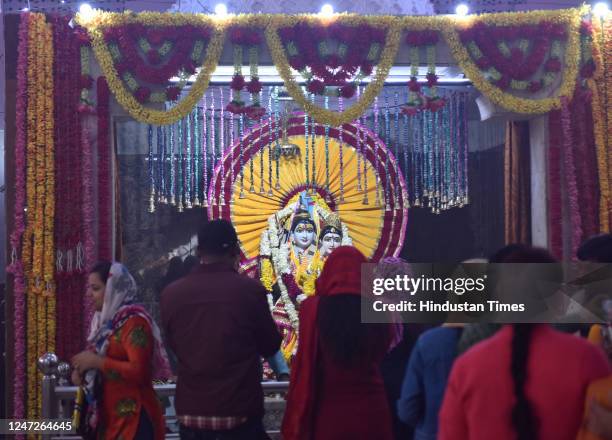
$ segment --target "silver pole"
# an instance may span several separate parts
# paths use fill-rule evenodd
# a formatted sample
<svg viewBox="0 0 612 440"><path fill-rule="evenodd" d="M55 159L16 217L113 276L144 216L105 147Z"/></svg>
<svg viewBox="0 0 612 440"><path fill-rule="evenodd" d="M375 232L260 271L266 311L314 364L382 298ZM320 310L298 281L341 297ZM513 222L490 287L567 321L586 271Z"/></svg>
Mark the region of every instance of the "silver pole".
<svg viewBox="0 0 612 440"><path fill-rule="evenodd" d="M43 419L57 419L57 403L55 393L55 388L57 379L56 375L58 363L58 357L53 353L44 353L38 360L38 369L43 373L42 386L42 411L41 415Z"/></svg>

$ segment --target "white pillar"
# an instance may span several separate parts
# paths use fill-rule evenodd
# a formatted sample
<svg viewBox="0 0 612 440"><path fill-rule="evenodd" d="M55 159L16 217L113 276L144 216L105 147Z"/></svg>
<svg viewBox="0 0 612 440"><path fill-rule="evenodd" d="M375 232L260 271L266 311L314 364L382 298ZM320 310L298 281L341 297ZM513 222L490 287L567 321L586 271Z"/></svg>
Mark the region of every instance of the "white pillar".
<svg viewBox="0 0 612 440"><path fill-rule="evenodd" d="M548 248L548 238L547 169L548 135L548 114L529 120L530 146L531 178L531 220L532 242L533 246Z"/></svg>

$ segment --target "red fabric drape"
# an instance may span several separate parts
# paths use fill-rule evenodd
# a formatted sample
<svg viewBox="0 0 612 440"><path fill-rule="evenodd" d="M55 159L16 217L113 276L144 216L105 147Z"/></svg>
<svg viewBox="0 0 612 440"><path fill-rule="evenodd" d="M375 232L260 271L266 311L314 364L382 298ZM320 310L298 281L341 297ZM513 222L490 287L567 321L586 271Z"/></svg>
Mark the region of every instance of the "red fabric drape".
<svg viewBox="0 0 612 440"><path fill-rule="evenodd" d="M527 122L519 122L509 121L506 127L506 138L504 156L504 183L505 239L506 244L515 243L531 243L531 198L530 173L529 128Z"/></svg>

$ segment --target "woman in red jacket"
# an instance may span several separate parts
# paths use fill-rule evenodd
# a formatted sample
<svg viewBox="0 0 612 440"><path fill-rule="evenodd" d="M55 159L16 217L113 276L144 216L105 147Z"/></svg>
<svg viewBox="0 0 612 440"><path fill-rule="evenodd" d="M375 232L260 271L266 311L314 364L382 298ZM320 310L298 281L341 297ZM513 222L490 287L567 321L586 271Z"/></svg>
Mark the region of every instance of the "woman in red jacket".
<svg viewBox="0 0 612 440"><path fill-rule="evenodd" d="M316 295L305 300L300 306L300 329L297 355L292 365L290 387L282 430L283 440L393 440L392 421L380 369L380 364L391 342L391 326L386 324L361 324L361 264L366 263L366 259L356 248L345 246L336 249L328 258L316 285Z"/></svg>
<svg viewBox="0 0 612 440"><path fill-rule="evenodd" d="M503 327L497 334L473 347L457 359L452 369L439 417L439 440L575 440L580 426L586 391L591 382L609 374L609 365L602 351L588 342L574 336L558 332L547 325L516 324ZM555 261L546 251L535 249L525 249L504 261L518 263L551 263Z"/></svg>

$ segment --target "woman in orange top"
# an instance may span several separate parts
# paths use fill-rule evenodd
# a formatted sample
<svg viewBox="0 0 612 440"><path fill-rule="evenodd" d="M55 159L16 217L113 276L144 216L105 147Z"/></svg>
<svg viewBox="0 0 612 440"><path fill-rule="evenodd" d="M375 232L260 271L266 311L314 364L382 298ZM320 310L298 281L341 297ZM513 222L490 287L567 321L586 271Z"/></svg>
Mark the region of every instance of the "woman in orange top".
<svg viewBox="0 0 612 440"><path fill-rule="evenodd" d="M161 406L152 385L152 380L167 378L169 374L168 361L162 345L159 329L144 308L137 304L137 287L135 281L124 266L118 263L98 263L90 273L88 281L88 293L93 297L96 309L91 326L88 349L74 356L71 361L74 368L72 378L74 383L85 387L88 409L83 421L98 439L163 439L165 434L164 421Z"/></svg>

